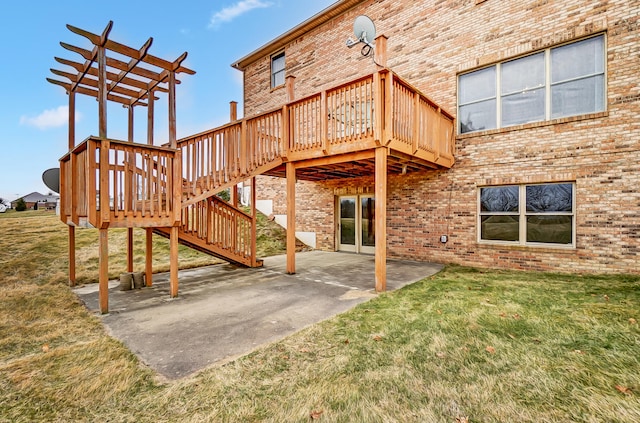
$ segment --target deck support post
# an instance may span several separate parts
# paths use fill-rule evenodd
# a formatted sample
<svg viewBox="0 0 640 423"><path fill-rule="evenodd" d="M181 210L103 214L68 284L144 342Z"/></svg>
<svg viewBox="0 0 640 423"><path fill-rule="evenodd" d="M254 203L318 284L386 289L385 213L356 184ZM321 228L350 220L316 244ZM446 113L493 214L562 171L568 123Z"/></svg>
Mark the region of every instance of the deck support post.
<svg viewBox="0 0 640 423"><path fill-rule="evenodd" d="M237 121L237 107L238 103L235 101L230 101L229 105L230 107L230 122L234 122Z"/></svg>
<svg viewBox="0 0 640 423"><path fill-rule="evenodd" d="M146 286L148 287L152 286L152 281L153 267L152 263L153 253L152 245L153 246L153 228L146 228L146 247L145 256L146 254L145 263L145 278Z"/></svg>
<svg viewBox="0 0 640 423"><path fill-rule="evenodd" d="M128 228L127 233L127 272L134 272L134 253L133 255L134 247L134 233L133 228Z"/></svg>
<svg viewBox="0 0 640 423"><path fill-rule="evenodd" d="M379 67L383 68L387 68L387 42L388 38L385 34L381 34L375 38L375 45L374 54L375 62Z"/></svg>
<svg viewBox="0 0 640 423"><path fill-rule="evenodd" d="M71 225L68 225L69 250L69 286L74 287L76 284L76 274L75 251L75 226Z"/></svg>
<svg viewBox="0 0 640 423"><path fill-rule="evenodd" d="M180 229L176 226L172 226L170 232L170 297L174 298L178 296L178 229Z"/></svg>
<svg viewBox="0 0 640 423"><path fill-rule="evenodd" d="M375 150L375 286L376 292L384 292L386 289L386 233L387 209L387 163L388 151L386 147L380 147Z"/></svg>
<svg viewBox="0 0 640 423"><path fill-rule="evenodd" d="M256 176L251 179L251 200L250 198L251 206L252 223L251 232L251 266L256 268L257 262L257 219L256 196Z"/></svg>
<svg viewBox="0 0 640 423"><path fill-rule="evenodd" d="M295 99L295 81L296 77L292 75L287 75L285 78L285 88L286 102L289 103L294 101Z"/></svg>
<svg viewBox="0 0 640 423"><path fill-rule="evenodd" d="M286 196L287 206L287 242L286 246L287 254L287 261L286 270L288 274L295 274L295 249L296 245L295 232L295 194L296 172L294 163L290 162L286 162L286 182L287 192Z"/></svg>
<svg viewBox="0 0 640 423"><path fill-rule="evenodd" d="M108 228L101 228L99 231L99 305L101 314L105 314L108 313L108 284L109 280L108 275Z"/></svg>

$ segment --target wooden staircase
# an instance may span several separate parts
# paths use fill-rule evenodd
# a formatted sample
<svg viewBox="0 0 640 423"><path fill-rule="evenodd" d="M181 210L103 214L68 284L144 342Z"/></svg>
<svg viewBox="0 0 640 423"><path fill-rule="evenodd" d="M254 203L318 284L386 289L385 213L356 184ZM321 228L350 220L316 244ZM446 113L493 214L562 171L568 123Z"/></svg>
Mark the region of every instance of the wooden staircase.
<svg viewBox="0 0 640 423"><path fill-rule="evenodd" d="M199 251L213 256L238 266L249 267L262 267L262 260L256 258L255 243L256 236L255 217L213 195L183 208L181 223L179 227L179 243ZM171 232L166 228L154 228L154 233L169 238Z"/></svg>

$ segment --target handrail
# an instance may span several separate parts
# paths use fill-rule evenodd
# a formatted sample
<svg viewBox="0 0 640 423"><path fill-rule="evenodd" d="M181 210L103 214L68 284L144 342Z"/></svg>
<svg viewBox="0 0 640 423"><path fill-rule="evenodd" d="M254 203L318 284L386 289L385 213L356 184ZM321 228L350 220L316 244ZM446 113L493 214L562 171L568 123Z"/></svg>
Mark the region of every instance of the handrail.
<svg viewBox="0 0 640 423"><path fill-rule="evenodd" d="M180 231L187 241L194 245L198 245L211 251L243 264L252 266L252 227L255 223L252 216L234 207L215 196L206 199L182 208L181 217Z"/></svg>
<svg viewBox="0 0 640 423"><path fill-rule="evenodd" d="M383 69L375 73L365 75L323 91L286 103L281 107L248 118L244 118L179 140L176 144L183 154L183 206L189 205L214 193L263 171L271 164L276 165L286 160L301 160L374 148L382 143L393 149L448 167L453 164L453 117L428 97L388 69Z"/></svg>
<svg viewBox="0 0 640 423"><path fill-rule="evenodd" d="M179 151L168 148L93 137L89 137L61 159L61 177L63 197L60 218L80 225L83 219L95 227L142 226L172 226L179 220L180 196L179 172L181 155Z"/></svg>

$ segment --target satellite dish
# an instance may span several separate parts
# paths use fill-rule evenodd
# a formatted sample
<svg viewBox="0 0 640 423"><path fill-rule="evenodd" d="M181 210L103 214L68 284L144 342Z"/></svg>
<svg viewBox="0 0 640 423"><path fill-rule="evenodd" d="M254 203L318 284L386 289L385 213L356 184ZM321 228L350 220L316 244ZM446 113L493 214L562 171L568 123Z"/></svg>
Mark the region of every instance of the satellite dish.
<svg viewBox="0 0 640 423"><path fill-rule="evenodd" d="M346 42L347 47L351 48L360 43L364 44L361 50L361 54L368 57L373 50L374 46L373 41L375 40L376 34L375 26L372 20L368 17L364 15L359 15L354 22L354 33L356 40L349 38Z"/></svg>
<svg viewBox="0 0 640 423"><path fill-rule="evenodd" d="M47 187L54 192L59 194L60 190L60 168L52 168L45 171L42 176L42 180Z"/></svg>
<svg viewBox="0 0 640 423"><path fill-rule="evenodd" d="M355 18L354 25L354 34L358 41L366 44L373 48L372 43L375 40L376 34L375 26L373 22L369 17L364 15L361 15Z"/></svg>

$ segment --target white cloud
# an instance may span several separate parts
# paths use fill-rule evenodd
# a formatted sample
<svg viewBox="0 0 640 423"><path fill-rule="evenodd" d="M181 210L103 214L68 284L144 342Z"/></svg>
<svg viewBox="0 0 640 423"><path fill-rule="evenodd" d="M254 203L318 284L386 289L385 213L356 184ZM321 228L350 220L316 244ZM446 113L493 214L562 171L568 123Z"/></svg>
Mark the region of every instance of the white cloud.
<svg viewBox="0 0 640 423"><path fill-rule="evenodd" d="M258 0L241 0L233 5L224 8L214 13L211 18L209 24L209 28L214 28L225 22L229 22L237 17L257 8L266 8L271 6L274 4L270 1Z"/></svg>
<svg viewBox="0 0 640 423"><path fill-rule="evenodd" d="M59 127L67 125L69 116L68 106L59 106L58 108L46 110L34 117L30 117L25 115L21 116L19 124L37 127L38 129L45 130L45 129ZM76 112L76 122L82 117L80 113Z"/></svg>

